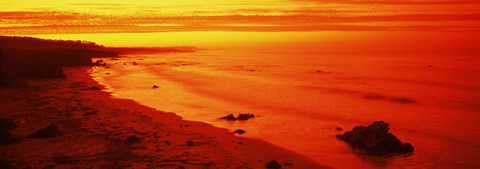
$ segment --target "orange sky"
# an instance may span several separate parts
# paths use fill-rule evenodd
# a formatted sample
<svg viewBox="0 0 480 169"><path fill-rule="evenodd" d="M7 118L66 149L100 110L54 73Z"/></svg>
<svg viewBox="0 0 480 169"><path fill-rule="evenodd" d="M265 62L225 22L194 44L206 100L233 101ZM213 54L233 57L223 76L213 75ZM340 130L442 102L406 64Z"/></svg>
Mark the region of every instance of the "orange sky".
<svg viewBox="0 0 480 169"><path fill-rule="evenodd" d="M141 0L132 1L124 0L109 1L83 0L68 1L50 0L35 1L29 0L1 0L0 5L0 35L52 34L107 33L162 32L197 31L240 31L263 32L302 31L449 31L478 32L480 28L480 1L476 0L232 0L228 1L208 0L177 0L173 1Z"/></svg>

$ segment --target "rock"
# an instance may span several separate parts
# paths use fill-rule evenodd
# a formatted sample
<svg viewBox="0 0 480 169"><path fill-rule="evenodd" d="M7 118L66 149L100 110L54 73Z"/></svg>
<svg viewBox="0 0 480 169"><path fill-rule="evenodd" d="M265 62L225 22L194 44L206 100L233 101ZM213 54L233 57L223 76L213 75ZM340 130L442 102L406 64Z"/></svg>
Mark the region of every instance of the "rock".
<svg viewBox="0 0 480 169"><path fill-rule="evenodd" d="M391 101L404 104L409 104L416 103L416 101L412 99L408 98L392 98Z"/></svg>
<svg viewBox="0 0 480 169"><path fill-rule="evenodd" d="M100 88L95 86L87 88L89 90L100 90Z"/></svg>
<svg viewBox="0 0 480 169"><path fill-rule="evenodd" d="M226 116L219 118L220 119L225 119L229 121L243 120L247 120L251 118L255 118L255 115L253 114L246 113L244 114L240 114L236 117L232 114L230 114Z"/></svg>
<svg viewBox="0 0 480 169"><path fill-rule="evenodd" d="M56 125L52 124L48 125L48 126L38 130L35 132L27 136L27 138L45 138L56 137L61 135L61 133Z"/></svg>
<svg viewBox="0 0 480 169"><path fill-rule="evenodd" d="M16 128L17 126L13 120L9 119L0 118L0 130L5 129L3 130L8 130Z"/></svg>
<svg viewBox="0 0 480 169"><path fill-rule="evenodd" d="M341 135L337 135L337 139L338 138L348 143L352 147L360 150L370 155L374 155L381 156L393 154L405 154L413 152L414 148L410 143L403 143L395 136L389 132L388 123L381 121L374 121L371 125L367 127L359 126L354 127L352 131L348 131Z"/></svg>
<svg viewBox="0 0 480 169"><path fill-rule="evenodd" d="M196 144L192 141L187 141L186 144L188 146L194 146Z"/></svg>
<svg viewBox="0 0 480 169"><path fill-rule="evenodd" d="M153 85L152 88L155 89L159 88L159 86L155 85Z"/></svg>
<svg viewBox="0 0 480 169"><path fill-rule="evenodd" d="M315 72L320 74L323 73L330 74L332 72L328 72L320 70L316 70Z"/></svg>
<svg viewBox="0 0 480 169"><path fill-rule="evenodd" d="M342 131L343 129L344 128L339 127L334 128L338 131Z"/></svg>
<svg viewBox="0 0 480 169"><path fill-rule="evenodd" d="M255 118L255 115L253 114L246 113L244 114L239 114L237 118L239 119L237 120L247 120L251 118Z"/></svg>
<svg viewBox="0 0 480 169"><path fill-rule="evenodd" d="M102 65L106 63L101 59L98 60L93 64L98 65Z"/></svg>
<svg viewBox="0 0 480 169"><path fill-rule="evenodd" d="M282 166L279 162L275 160L270 160L272 161L267 162L265 166L265 168L270 169L281 169L282 167Z"/></svg>
<svg viewBox="0 0 480 169"><path fill-rule="evenodd" d="M236 129L238 130L233 131L238 134L242 134L246 133L246 131L241 129Z"/></svg>
<svg viewBox="0 0 480 169"><path fill-rule="evenodd" d="M238 119L232 114L229 114L229 115L219 118L220 119L225 119L229 121L234 121Z"/></svg>
<svg viewBox="0 0 480 169"><path fill-rule="evenodd" d="M134 65L138 65L138 63L134 61L133 64Z"/></svg>
<svg viewBox="0 0 480 169"><path fill-rule="evenodd" d="M124 141L124 144L133 144L138 143L142 140L141 139L135 136L131 136L127 137Z"/></svg>
<svg viewBox="0 0 480 169"><path fill-rule="evenodd" d="M0 145L6 145L11 144L18 143L22 141L23 141L23 139L19 137L16 137L12 136L12 135L8 130L0 129Z"/></svg>

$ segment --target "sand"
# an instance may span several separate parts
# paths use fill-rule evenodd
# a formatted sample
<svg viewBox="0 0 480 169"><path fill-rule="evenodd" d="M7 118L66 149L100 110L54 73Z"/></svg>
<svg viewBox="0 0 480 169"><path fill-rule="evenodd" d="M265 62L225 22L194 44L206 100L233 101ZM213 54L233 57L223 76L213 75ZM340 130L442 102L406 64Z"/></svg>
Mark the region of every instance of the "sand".
<svg viewBox="0 0 480 169"><path fill-rule="evenodd" d="M5 162L13 168L189 168L265 168L265 164L272 160L277 160L282 163L284 168L325 168L325 167L294 153L259 140L240 137L225 129L217 128L205 123L188 121L182 119L173 113L164 112L141 105L129 100L113 98L110 93L103 91L104 87L100 85L89 76L90 67L65 68L67 78L63 79L35 80L28 80L29 87L15 88L0 88L0 117L14 120L18 127L9 131L15 136L22 137L23 141L19 143L6 145L0 145L0 160ZM25 136L51 124L57 125L61 136L46 138L26 138Z"/></svg>

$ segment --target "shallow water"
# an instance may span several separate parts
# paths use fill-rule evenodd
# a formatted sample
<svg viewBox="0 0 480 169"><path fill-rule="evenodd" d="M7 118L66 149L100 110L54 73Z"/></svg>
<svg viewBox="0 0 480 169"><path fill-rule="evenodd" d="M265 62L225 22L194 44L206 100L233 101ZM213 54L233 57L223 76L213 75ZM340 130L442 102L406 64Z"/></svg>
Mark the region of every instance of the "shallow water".
<svg viewBox="0 0 480 169"><path fill-rule="evenodd" d="M304 155L322 164L337 168L479 168L480 144L480 87L480 59L473 56L445 55L397 54L386 53L340 54L226 50L201 50L194 53L131 55L115 60L106 60L112 65L110 69L96 68L92 74L95 80L106 86L115 97L132 99L142 104L164 111L174 112L185 119L206 122L218 127L232 129L243 129L248 132L242 136L260 139ZM337 126L349 130L357 125L367 125L376 120L383 120L390 123L391 132L403 141L412 143L416 149L412 155L381 158L360 155L352 150L343 142L336 139L335 135L344 132L335 130ZM243 122L229 122L217 119L232 113L253 113L260 117ZM152 89L152 85L158 85L159 89ZM134 61L140 64L134 66Z"/></svg>

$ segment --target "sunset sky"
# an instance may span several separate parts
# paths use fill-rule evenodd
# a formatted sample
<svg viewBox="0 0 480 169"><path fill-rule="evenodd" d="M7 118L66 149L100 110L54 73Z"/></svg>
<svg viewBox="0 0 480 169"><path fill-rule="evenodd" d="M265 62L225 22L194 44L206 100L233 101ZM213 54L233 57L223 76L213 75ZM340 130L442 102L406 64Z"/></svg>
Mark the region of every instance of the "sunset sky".
<svg viewBox="0 0 480 169"><path fill-rule="evenodd" d="M154 0L140 0L136 1L122 0L112 1L82 0L71 1L45 0L40 1L22 0L2 0L0 4L0 34L7 34L94 33L189 31L316 31L329 30L340 31L357 31L361 30L378 31L396 31L401 30L418 31L479 31L480 25L480 1L474 0L254 0L233 0L229 1L207 0L203 1L191 0L162 1Z"/></svg>
<svg viewBox="0 0 480 169"><path fill-rule="evenodd" d="M76 39L87 40L112 46L179 46L183 45L194 46L214 46L219 44L240 45L252 44L252 39L263 44L273 44L277 42L289 42L302 39L302 45L319 43L346 40L336 44L333 49L345 44L356 44L358 48L371 48L376 46L363 46L358 44L371 44L372 41L383 43L393 38L391 47L412 41L404 37L414 37L418 43L412 46L432 46L431 43L446 42L433 47L456 46L471 48L479 45L477 40L471 37L480 37L480 1L476 0L254 0L232 0L228 1L208 0L201 1L191 0L160 1L156 0L123 0L109 1L87 0L44 0L40 1L22 0L1 0L0 5L0 35L20 35L54 39ZM429 32L426 34L418 34L418 32ZM124 43L126 38L130 44Z"/></svg>

